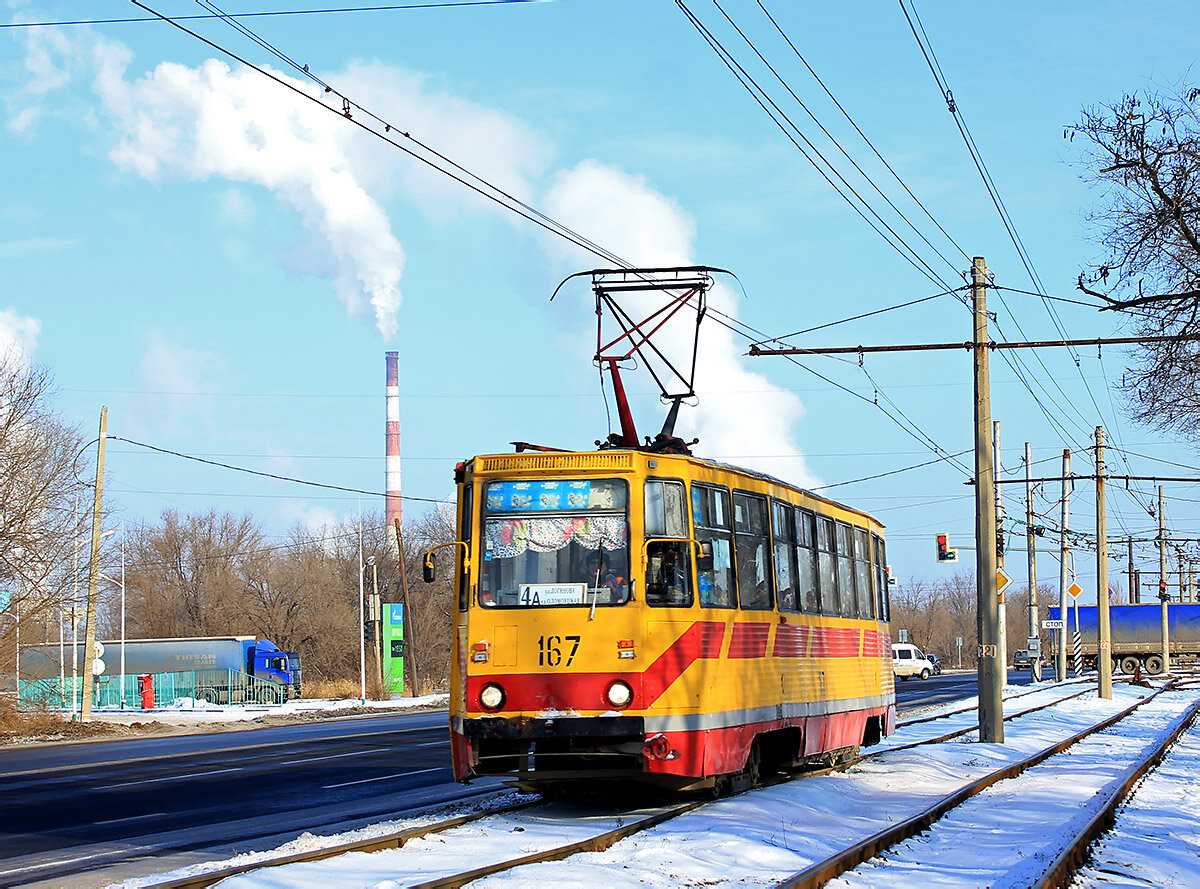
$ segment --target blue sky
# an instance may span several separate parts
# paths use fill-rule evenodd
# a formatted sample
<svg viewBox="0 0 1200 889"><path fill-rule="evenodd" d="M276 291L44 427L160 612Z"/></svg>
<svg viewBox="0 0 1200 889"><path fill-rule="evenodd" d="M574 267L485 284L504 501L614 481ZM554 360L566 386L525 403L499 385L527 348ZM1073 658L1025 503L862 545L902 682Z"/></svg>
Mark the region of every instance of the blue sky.
<svg viewBox="0 0 1200 889"><path fill-rule="evenodd" d="M400 351L405 496L435 500L449 495L454 462L522 440L583 449L610 431L592 354L594 319L586 286L548 297L567 274L608 264L549 234L169 25L157 22L3 29L3 97L0 336L55 373L60 411L90 432L107 404L110 434L243 467L382 493L385 350ZM244 19L258 36L388 123L629 260L645 265L700 263L732 270L741 282L714 294L714 304L766 336L778 336L927 297L942 290L873 232L766 117L672 1L555 1ZM894 573L933 580L952 570L933 562L935 532L968 546L974 522L965 456L865 482L843 483L924 463L972 448L970 359L964 351L838 359L744 358L747 342L710 325L701 358L699 404L682 419L702 455L756 467L866 508L887 524ZM1079 148L1062 137L1083 106L1188 81L1200 35L1193 6L1183 2L1008 3L981 11L948 2L917 5L937 60L1047 293L1072 299L1079 268L1097 255L1085 217L1096 198L1079 180ZM765 4L801 54L954 242L948 241L902 192L751 0L721 4L824 126L943 255L905 233L939 278L957 287L972 255L984 255L999 285L1033 290L898 5ZM1094 426L1107 427L1111 473L1195 475L1196 447L1129 424L1117 392L1126 354L1114 348L1020 354L1037 400L1002 360L993 359L993 417L1001 423L1005 471L1018 474L1026 440L1042 474L1057 475L1062 448L1072 448L1075 472L1086 472ZM108 452L110 504L129 522L151 520L165 509L251 511L273 535L357 513L359 498L199 465L114 440ZM961 341L970 337L970 314L952 295L790 339L808 346ZM1009 292L991 297L1002 340L1058 338L1042 300ZM6 0L7 22L144 16L132 3ZM225 22L189 22L199 34L320 98L324 92ZM1153 484L1135 482L1133 494L1110 485L1109 534L1150 537ZM771 90L805 134L894 226L904 226L776 83ZM1118 317L1058 301L1054 306L1070 338L1122 335ZM765 84L773 80L710 0L686 5ZM1166 486L1171 532L1196 537L1197 485ZM655 432L663 415L650 379L627 376L641 430ZM1094 498L1082 481L1073 500L1073 528L1095 530ZM1058 486L1044 486L1034 507L1057 525ZM164 0L149 4L167 16L202 14L199 4ZM1079 581L1094 595L1094 554L1077 555ZM304 9L318 5L282 0L225 10ZM1039 580L1057 585L1057 563L1040 556ZM1022 509L1023 488L1007 487L1007 506ZM1142 545L1138 565L1150 571L1158 557ZM915 438L876 406L920 429ZM407 516L428 508L420 499L406 501Z"/></svg>

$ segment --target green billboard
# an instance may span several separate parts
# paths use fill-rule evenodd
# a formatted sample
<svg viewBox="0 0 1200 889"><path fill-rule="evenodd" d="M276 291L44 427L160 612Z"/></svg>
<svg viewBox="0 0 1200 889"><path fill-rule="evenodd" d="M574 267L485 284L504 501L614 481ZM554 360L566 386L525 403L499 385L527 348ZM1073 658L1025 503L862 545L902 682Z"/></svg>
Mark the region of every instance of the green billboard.
<svg viewBox="0 0 1200 889"><path fill-rule="evenodd" d="M403 615L404 606L400 604L384 604L383 639L384 657L383 678L387 692L400 694L404 693L404 649L405 645Z"/></svg>

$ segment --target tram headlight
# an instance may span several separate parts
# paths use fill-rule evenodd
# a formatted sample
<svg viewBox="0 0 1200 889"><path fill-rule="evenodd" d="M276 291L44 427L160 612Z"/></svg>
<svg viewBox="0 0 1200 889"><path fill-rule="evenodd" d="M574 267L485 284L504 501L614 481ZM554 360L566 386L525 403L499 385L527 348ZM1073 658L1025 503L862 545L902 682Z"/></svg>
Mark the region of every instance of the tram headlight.
<svg viewBox="0 0 1200 889"><path fill-rule="evenodd" d="M484 685L480 692L479 699L481 704L486 710L493 711L500 709L505 701L505 693L502 687L495 683L489 683Z"/></svg>
<svg viewBox="0 0 1200 889"><path fill-rule="evenodd" d="M633 694L631 687L625 682L621 680L616 680L609 684L605 692L605 696L608 703L615 709L623 709L629 706L632 700Z"/></svg>

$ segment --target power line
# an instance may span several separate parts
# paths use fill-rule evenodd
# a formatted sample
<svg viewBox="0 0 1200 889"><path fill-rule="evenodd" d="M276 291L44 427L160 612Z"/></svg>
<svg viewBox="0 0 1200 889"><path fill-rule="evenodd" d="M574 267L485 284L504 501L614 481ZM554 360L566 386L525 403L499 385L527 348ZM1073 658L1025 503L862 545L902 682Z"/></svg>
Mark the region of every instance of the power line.
<svg viewBox="0 0 1200 889"><path fill-rule="evenodd" d="M502 5L520 3L540 2L540 0L454 0L443 2L397 4L374 6L337 7L290 10L264 11L223 14L199 14L175 16L174 20L201 20L223 18L283 17L328 14L411 10ZM0 28L20 28L158 22L162 18L155 16L101 19L0 23Z"/></svg>

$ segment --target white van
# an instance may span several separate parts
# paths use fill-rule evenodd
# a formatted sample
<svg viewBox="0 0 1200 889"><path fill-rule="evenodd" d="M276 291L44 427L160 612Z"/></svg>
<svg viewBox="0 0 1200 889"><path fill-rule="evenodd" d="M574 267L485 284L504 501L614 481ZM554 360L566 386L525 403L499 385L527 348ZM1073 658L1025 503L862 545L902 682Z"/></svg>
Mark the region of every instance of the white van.
<svg viewBox="0 0 1200 889"><path fill-rule="evenodd" d="M903 680L916 676L923 680L928 678L935 673L933 665L915 645L908 643L892 643L893 674Z"/></svg>

